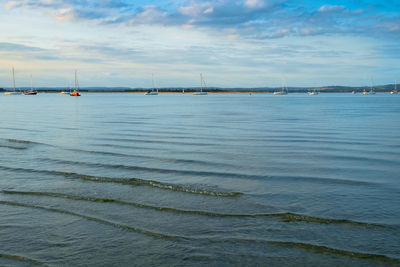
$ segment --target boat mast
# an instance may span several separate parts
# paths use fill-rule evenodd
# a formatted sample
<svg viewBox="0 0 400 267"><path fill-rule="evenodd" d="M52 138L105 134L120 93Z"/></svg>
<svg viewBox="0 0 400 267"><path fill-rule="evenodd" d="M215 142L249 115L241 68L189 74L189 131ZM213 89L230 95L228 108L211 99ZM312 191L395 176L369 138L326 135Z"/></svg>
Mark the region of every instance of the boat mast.
<svg viewBox="0 0 400 267"><path fill-rule="evenodd" d="M153 92L155 88L154 83L154 73L152 73L152 90Z"/></svg>
<svg viewBox="0 0 400 267"><path fill-rule="evenodd" d="M395 87L394 89L397 93L397 79L395 79Z"/></svg>
<svg viewBox="0 0 400 267"><path fill-rule="evenodd" d="M203 82L202 73L200 73L200 92L202 92Z"/></svg>
<svg viewBox="0 0 400 267"><path fill-rule="evenodd" d="M286 76L282 75L282 93L286 92L285 91L285 77Z"/></svg>
<svg viewBox="0 0 400 267"><path fill-rule="evenodd" d="M31 91L33 91L32 79L32 75L31 73L30 77Z"/></svg>
<svg viewBox="0 0 400 267"><path fill-rule="evenodd" d="M373 78L371 75L370 84L370 90L372 93L373 89Z"/></svg>
<svg viewBox="0 0 400 267"><path fill-rule="evenodd" d="M14 67L12 67L12 71L13 83L13 90L16 91L15 84L15 78Z"/></svg>
<svg viewBox="0 0 400 267"><path fill-rule="evenodd" d="M75 69L75 91L77 91L77 72Z"/></svg>

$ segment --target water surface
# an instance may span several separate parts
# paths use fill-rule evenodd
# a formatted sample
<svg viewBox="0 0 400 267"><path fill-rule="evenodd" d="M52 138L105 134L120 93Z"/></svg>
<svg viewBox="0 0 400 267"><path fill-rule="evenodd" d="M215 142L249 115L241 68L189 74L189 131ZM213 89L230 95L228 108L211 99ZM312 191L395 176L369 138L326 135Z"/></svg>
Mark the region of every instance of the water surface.
<svg viewBox="0 0 400 267"><path fill-rule="evenodd" d="M161 94L157 96L145 96L141 94L92 94L77 98L55 94L39 94L35 96L0 96L0 253L0 265L10 266L21 265L68 265L101 266L142 265L198 266L203 265L266 265L271 266L348 265L357 266L400 265L400 97L382 93L372 96L336 94L274 96L269 94L210 94L206 96L195 96L188 94Z"/></svg>

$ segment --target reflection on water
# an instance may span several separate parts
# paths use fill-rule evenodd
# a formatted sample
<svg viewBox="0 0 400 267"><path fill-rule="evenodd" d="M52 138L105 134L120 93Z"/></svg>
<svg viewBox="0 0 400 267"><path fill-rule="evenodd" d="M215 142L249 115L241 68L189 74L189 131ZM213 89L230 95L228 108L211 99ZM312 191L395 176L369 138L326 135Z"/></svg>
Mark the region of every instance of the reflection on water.
<svg viewBox="0 0 400 267"><path fill-rule="evenodd" d="M277 96L266 94L211 94L202 98L180 94L161 94L156 97L146 97L141 94L87 94L77 99L54 94L40 94L34 99L21 96L0 96L0 205L2 213L0 220L0 265L133 265L277 265L352 265L367 266L400 264L400 166L400 97L384 94L370 96L339 94L321 94L316 97L300 94Z"/></svg>

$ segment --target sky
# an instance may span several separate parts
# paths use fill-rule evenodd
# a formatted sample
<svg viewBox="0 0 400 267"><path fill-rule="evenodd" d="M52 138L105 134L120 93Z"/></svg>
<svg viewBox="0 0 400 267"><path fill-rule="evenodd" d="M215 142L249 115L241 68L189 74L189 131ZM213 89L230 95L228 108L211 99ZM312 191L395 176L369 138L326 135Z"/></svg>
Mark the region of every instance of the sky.
<svg viewBox="0 0 400 267"><path fill-rule="evenodd" d="M200 84L199 73L203 75L209 87L243 88L280 86L283 75L288 86L316 86L339 85L356 86L369 85L372 78L374 84L389 84L400 78L400 0L353 0L331 1L307 0L160 0L102 0L0 0L0 87L12 87L11 68L15 68L16 87L29 86L29 75L33 76L33 85L39 87L65 87L73 84L75 70L77 70L80 87L151 87L153 72L156 87L194 87Z"/></svg>

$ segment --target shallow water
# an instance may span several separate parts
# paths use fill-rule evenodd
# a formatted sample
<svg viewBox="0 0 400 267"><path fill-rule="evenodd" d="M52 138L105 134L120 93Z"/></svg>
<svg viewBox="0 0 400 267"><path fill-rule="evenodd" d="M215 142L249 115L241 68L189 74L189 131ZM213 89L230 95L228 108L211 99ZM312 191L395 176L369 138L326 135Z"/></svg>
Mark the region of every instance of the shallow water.
<svg viewBox="0 0 400 267"><path fill-rule="evenodd" d="M0 96L0 266L60 265L101 266L146 265L194 266L201 265L266 265L270 266L349 265L355 266L400 265L400 96L381 94L371 96L336 94L274 96L269 94L211 94L203 97L186 94L161 94L157 96L145 96L141 94L93 94L76 98L54 94L39 94L35 96Z"/></svg>

